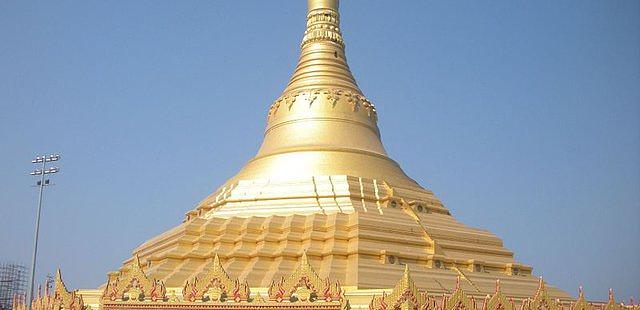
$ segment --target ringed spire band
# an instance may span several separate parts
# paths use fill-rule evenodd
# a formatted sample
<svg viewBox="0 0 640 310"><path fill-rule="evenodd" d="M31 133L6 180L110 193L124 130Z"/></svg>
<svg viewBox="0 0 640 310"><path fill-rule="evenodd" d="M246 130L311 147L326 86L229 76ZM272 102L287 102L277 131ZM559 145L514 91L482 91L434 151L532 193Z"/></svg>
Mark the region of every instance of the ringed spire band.
<svg viewBox="0 0 640 310"><path fill-rule="evenodd" d="M301 52L298 64L290 81L283 94L306 89L329 88L336 88L362 95L350 70L345 57L345 46L340 27L340 16L338 10L338 0L308 0L308 8L306 28L301 45Z"/></svg>

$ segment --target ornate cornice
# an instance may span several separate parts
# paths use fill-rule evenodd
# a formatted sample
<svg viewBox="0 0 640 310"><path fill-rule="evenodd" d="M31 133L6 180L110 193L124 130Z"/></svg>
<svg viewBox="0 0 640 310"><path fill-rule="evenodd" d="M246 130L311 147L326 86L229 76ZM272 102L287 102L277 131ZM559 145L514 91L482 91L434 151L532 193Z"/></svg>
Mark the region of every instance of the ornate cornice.
<svg viewBox="0 0 640 310"><path fill-rule="evenodd" d="M609 299L603 310L620 310L625 308L623 304L617 303L615 299L614 294L612 289L609 289Z"/></svg>
<svg viewBox="0 0 640 310"><path fill-rule="evenodd" d="M538 289L532 298L517 300L520 306L516 309L516 302L511 298L507 299L500 289L500 280L496 280L496 291L492 296L487 295L481 307L476 301L474 296L467 296L460 286L459 277L456 282L456 287L451 295L443 295L438 303L437 296L431 296L424 292L420 292L411 279L407 267L401 279L389 294L384 293L380 296L374 296L369 306L369 310L390 310L400 309L423 310L540 310L560 310L564 309L573 310L636 310L640 308L635 305L628 306L616 302L610 289L609 300L607 304L600 303L596 305L591 302L586 301L581 287L577 298L574 302L553 300L549 297L544 281L540 279Z"/></svg>
<svg viewBox="0 0 640 310"><path fill-rule="evenodd" d="M56 273L56 277L54 281L54 293L55 299L59 301L61 306L65 309L69 309L78 310L84 309L84 305L83 301L82 296L78 295L76 291L72 292L68 291L62 279L61 272L59 268Z"/></svg>
<svg viewBox="0 0 640 310"><path fill-rule="evenodd" d="M31 310L82 310L86 309L82 296L75 291L68 291L62 279L60 270L58 269L56 273L56 277L54 281L54 289L52 293L49 292L49 286L45 284L44 295L42 295L42 289L39 289L36 298L32 301ZM12 310L27 310L27 304L21 296L14 296L13 305Z"/></svg>
<svg viewBox="0 0 640 310"><path fill-rule="evenodd" d="M274 101L269 110L268 115L269 120L273 118L279 111L284 108L288 111L292 109L294 105L304 104L311 108L314 104L318 104L319 99L324 99L325 102L330 104L333 109L339 104L345 104L349 105L352 111L355 112L362 110L366 112L368 117L376 121L377 119L377 113L374 104L363 95L346 90L335 88L333 89L320 88L316 89L312 89L286 93Z"/></svg>
<svg viewBox="0 0 640 310"><path fill-rule="evenodd" d="M294 273L267 287L269 299L263 297L258 293L251 298L247 283L242 284L230 277L222 267L218 258L214 258L213 266L205 273L200 282L197 278L186 282L182 297L177 296L174 289L167 298L164 293L156 299L144 298L142 294L154 285L143 271L137 257L129 268L115 277L116 281L109 281L99 308L104 310L127 309L246 309L324 309L345 310L351 308L339 283L332 284L328 278L318 277L304 252ZM397 309L426 310L512 310L516 309L514 300L505 298L500 288L500 281L496 281L495 293L491 296L487 295L482 305L477 304L474 296L469 296L461 289L459 278L451 295L432 296L418 289L411 277L407 266L404 273L391 292L378 296L374 296L369 306L369 310L393 310ZM581 287L576 301L566 301L552 300L549 296L544 282L541 278L539 286L533 298L518 300L519 310L640 310L638 305L617 303L610 289L608 304L587 302ZM44 295L41 290L33 301L33 310L89 310L78 291L68 291L58 270L52 294L46 285ZM27 310L27 304L22 296L14 296L12 310ZM109 294L115 287L117 291L115 301ZM157 287L164 289L162 283L155 281ZM225 294L230 298L216 298ZM126 294L131 298L119 298ZM206 293L210 299L202 298Z"/></svg>
<svg viewBox="0 0 640 310"><path fill-rule="evenodd" d="M131 302L148 301L164 301L166 298L166 289L163 282L155 279L150 280L144 272L140 263L139 257L136 254L135 258L128 268L116 275L110 276L102 297L103 301L127 301Z"/></svg>
<svg viewBox="0 0 640 310"><path fill-rule="evenodd" d="M558 310L558 302L551 300L548 294L544 280L543 281L542 276L539 281L539 286L533 298L533 299L528 300L523 303L523 310Z"/></svg>
<svg viewBox="0 0 640 310"><path fill-rule="evenodd" d="M109 282L100 306L102 310L121 309L325 309L344 310L349 309L349 304L344 298L344 294L338 282L332 285L329 279L321 279L315 272L309 263L306 254L303 255L297 268L288 278L283 277L280 282L274 283L268 288L269 296L268 301L259 294L251 298L248 284L233 280L222 267L217 253L212 266L201 279L195 278L185 283L182 293L182 298L178 297L173 290L168 298L163 293L163 297L156 300L145 298L134 298L138 295L131 295L133 291L138 292L146 292L148 286L153 284L144 273L137 258L129 269L118 276L116 280ZM127 292L133 298L120 298ZM120 283L135 283L126 286Z"/></svg>
<svg viewBox="0 0 640 310"><path fill-rule="evenodd" d="M483 305L483 310L515 310L514 300L507 300L503 294L500 287L500 280L496 280L496 288L495 293L491 296L487 295L487 297Z"/></svg>
<svg viewBox="0 0 640 310"><path fill-rule="evenodd" d="M211 300L212 301L223 301L230 299L236 302L248 300L250 295L249 287L247 283L240 283L238 279L232 280L221 265L218 255L215 254L213 265L200 280L196 277L191 281L187 281L183 289L183 298L190 302Z"/></svg>
<svg viewBox="0 0 640 310"><path fill-rule="evenodd" d="M326 302L343 301L343 292L338 281L333 286L328 278L324 279L320 278L309 263L306 252L303 252L300 262L292 274L288 277L282 277L280 281L276 282L272 282L268 289L268 294L270 299L275 301L280 302L294 298L304 302L309 301L322 300Z"/></svg>
<svg viewBox="0 0 640 310"><path fill-rule="evenodd" d="M385 292L382 296L373 298L370 304L370 309L375 310L400 309L416 309L423 305L433 305L433 302L426 302L426 294L421 294L410 276L408 265L405 265L405 269L401 279L394 287L392 292L388 296Z"/></svg>
<svg viewBox="0 0 640 310"><path fill-rule="evenodd" d="M460 286L460 277L457 277L455 290L451 296L447 298L444 298L443 305L443 310L469 310L477 308L476 307L475 299L467 297L466 293L462 289Z"/></svg>
<svg viewBox="0 0 640 310"><path fill-rule="evenodd" d="M574 304L572 304L571 309L574 310L593 310L593 304L587 302L585 298L582 286L580 286L579 289L579 293L578 298Z"/></svg>

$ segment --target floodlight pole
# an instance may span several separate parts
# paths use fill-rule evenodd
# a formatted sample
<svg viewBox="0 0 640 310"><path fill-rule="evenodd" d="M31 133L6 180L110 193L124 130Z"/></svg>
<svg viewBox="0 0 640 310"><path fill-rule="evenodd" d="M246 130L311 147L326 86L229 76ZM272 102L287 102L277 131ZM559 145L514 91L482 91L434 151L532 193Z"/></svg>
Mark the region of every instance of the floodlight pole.
<svg viewBox="0 0 640 310"><path fill-rule="evenodd" d="M44 187L48 185L49 180L45 180L45 175L48 174L57 173L60 169L54 168L46 169L46 163L59 160L60 155L54 155L44 156L39 156L31 162L34 163L41 163L41 168L37 169L30 173L30 175L40 175L40 180L37 184L39 188L39 193L34 240L34 246L32 255L31 270L29 286L27 293L26 302L29 310L31 308L34 290L35 274L37 254L38 244L39 230L42 206Z"/></svg>

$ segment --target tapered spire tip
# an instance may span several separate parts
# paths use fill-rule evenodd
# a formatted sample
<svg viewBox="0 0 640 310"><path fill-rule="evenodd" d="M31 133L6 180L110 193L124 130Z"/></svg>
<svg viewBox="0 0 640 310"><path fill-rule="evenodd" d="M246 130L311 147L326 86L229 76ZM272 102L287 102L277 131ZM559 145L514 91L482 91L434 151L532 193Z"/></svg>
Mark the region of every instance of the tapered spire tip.
<svg viewBox="0 0 640 310"><path fill-rule="evenodd" d="M338 11L339 5L339 0L308 0L308 11L310 12L317 9L328 9Z"/></svg>

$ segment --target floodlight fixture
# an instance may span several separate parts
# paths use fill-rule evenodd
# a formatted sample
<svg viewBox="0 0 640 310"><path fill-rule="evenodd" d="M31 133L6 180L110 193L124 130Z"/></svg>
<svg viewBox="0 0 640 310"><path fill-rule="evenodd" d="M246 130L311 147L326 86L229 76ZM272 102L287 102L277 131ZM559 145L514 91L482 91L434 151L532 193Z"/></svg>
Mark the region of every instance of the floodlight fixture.
<svg viewBox="0 0 640 310"><path fill-rule="evenodd" d="M40 219L42 207L44 186L52 185L49 179L45 179L45 175L50 174L55 174L61 170L57 167L52 167L46 168L46 163L60 160L60 154L52 154L47 156L47 155L38 156L30 162L41 165L41 166L28 174L34 176L40 176L40 180L37 181L36 186L39 187L39 194L37 212L35 229L34 240L34 244L32 256L31 272L30 277L29 287L27 291L27 296L26 301L28 309L32 309L31 304L33 299L36 264Z"/></svg>

